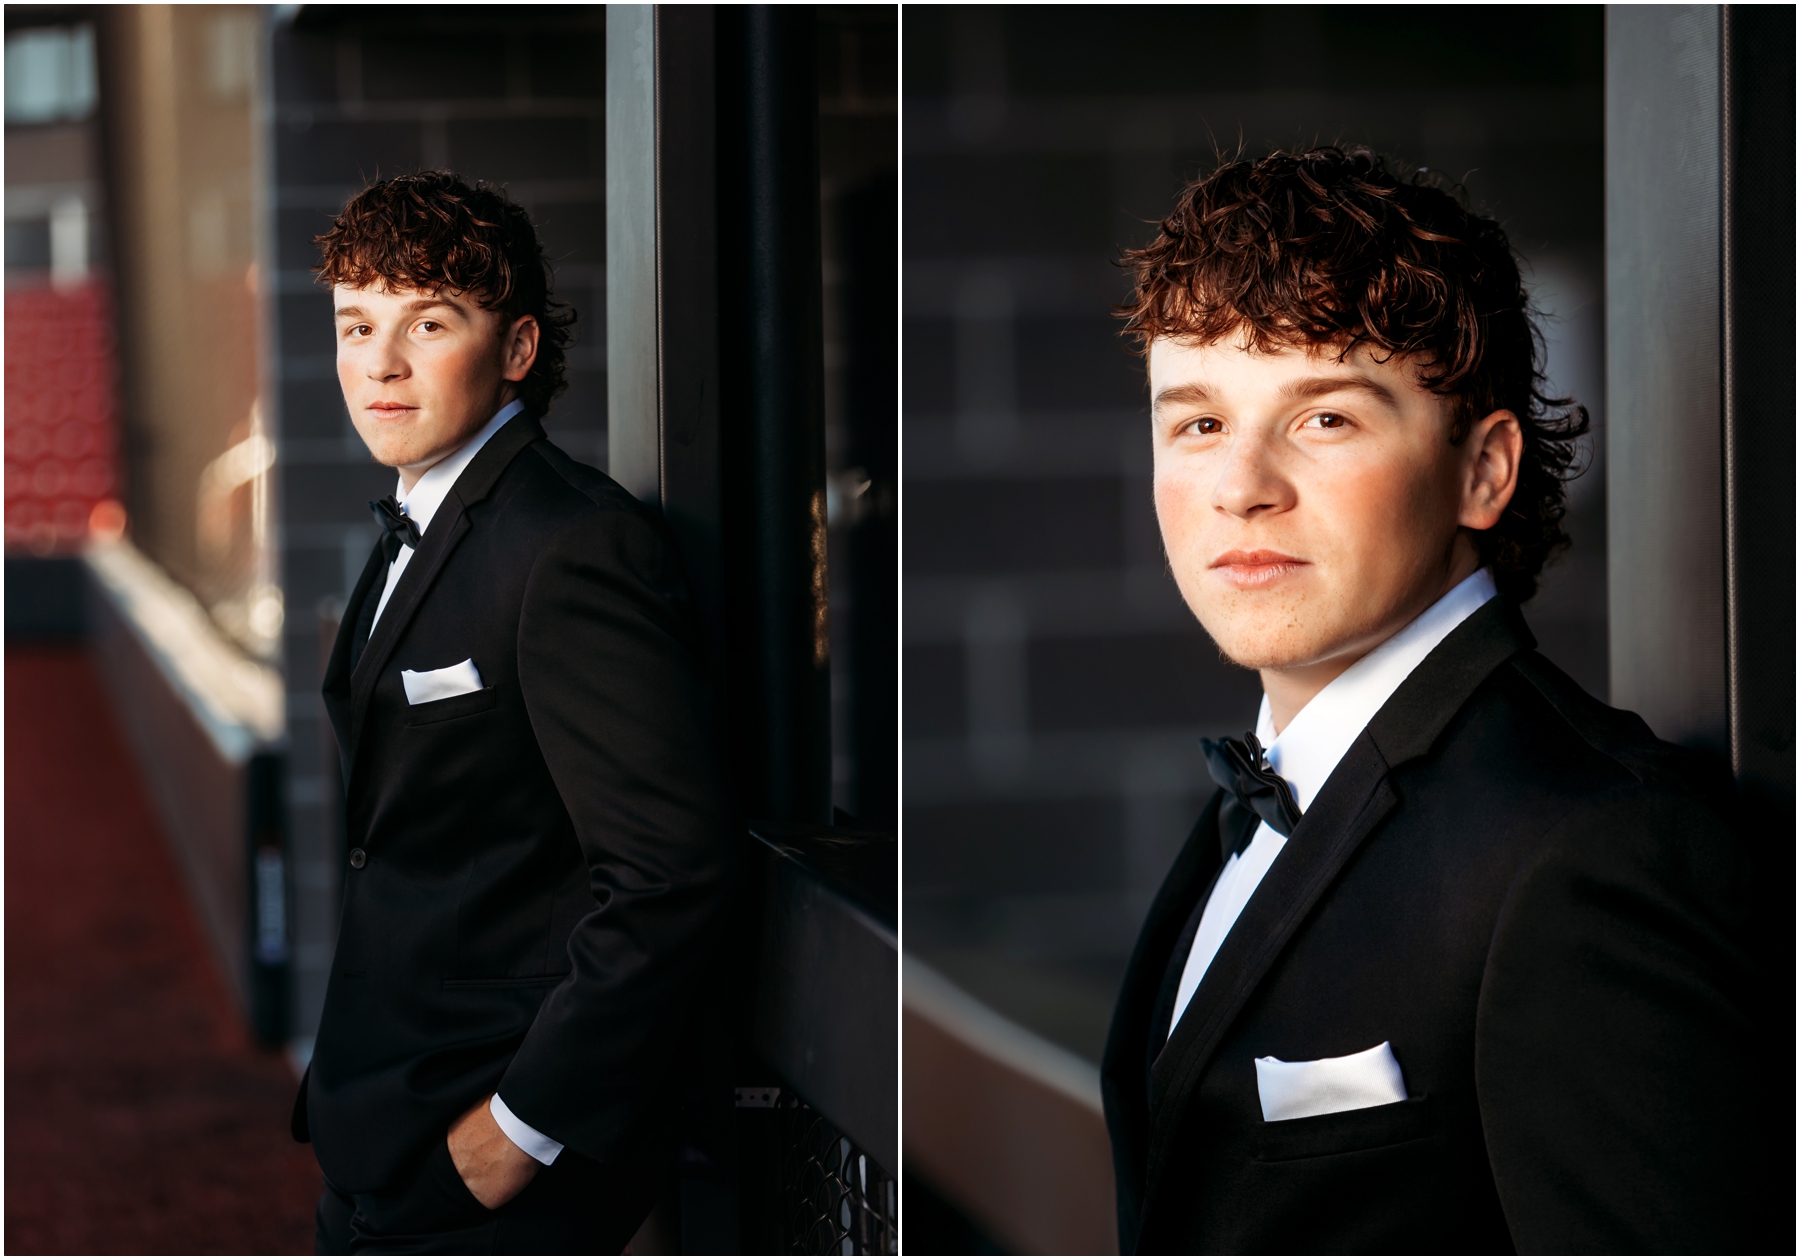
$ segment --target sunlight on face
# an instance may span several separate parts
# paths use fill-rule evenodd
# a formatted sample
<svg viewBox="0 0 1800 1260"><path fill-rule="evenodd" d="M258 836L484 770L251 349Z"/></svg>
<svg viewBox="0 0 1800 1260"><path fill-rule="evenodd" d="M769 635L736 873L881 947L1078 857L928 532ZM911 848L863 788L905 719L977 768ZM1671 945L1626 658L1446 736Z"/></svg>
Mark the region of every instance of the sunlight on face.
<svg viewBox="0 0 1800 1260"><path fill-rule="evenodd" d="M1234 340L1198 346L1159 338L1150 350L1155 504L1169 563L1186 603L1226 655L1245 667L1280 671L1363 654L1393 633L1442 594L1456 568L1474 569L1472 542L1458 530L1467 452L1450 444L1451 403L1418 385L1414 373L1397 359L1383 363L1362 349L1339 361L1335 351L1291 349L1256 354Z"/></svg>
<svg viewBox="0 0 1800 1260"><path fill-rule="evenodd" d="M508 322L497 313L482 308L472 295L449 291L431 295L416 290L336 286L333 291L336 324L338 377L353 423L378 463L400 469L409 482L456 449L513 397L536 355L536 321L527 316Z"/></svg>

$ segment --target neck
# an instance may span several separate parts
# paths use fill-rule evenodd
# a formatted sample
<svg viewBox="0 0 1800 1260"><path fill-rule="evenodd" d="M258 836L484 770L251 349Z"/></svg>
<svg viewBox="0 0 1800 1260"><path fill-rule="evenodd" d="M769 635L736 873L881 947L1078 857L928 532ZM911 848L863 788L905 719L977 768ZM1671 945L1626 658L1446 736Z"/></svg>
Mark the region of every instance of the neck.
<svg viewBox="0 0 1800 1260"><path fill-rule="evenodd" d="M1272 723L1277 734L1322 690L1360 660L1405 627L1478 569L1480 561L1465 533L1460 532L1446 579L1395 612L1379 629L1338 648L1326 658L1293 666L1261 669L1259 673L1269 703Z"/></svg>

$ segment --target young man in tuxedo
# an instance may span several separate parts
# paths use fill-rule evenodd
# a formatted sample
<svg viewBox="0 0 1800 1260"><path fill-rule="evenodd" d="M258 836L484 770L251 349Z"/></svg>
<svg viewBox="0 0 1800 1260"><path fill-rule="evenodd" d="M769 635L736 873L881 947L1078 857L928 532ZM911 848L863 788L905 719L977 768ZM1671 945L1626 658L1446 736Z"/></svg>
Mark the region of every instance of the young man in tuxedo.
<svg viewBox="0 0 1800 1260"><path fill-rule="evenodd" d="M550 298L549 271L528 216L498 191L440 172L377 183L352 200L320 243L334 301L338 373L348 411L376 461L398 471L394 496L370 505L383 533L349 601L322 688L343 759L349 850L340 932L314 1052L294 1113L295 1137L313 1142L326 1182L317 1220L320 1252L619 1252L643 1219L657 1188L673 1088L669 1072L692 1018L729 877L729 829L697 622L672 541L656 512L547 441L539 419L561 386L569 312Z"/></svg>
<svg viewBox="0 0 1800 1260"><path fill-rule="evenodd" d="M1227 658L1260 672L1265 693L1254 733L1204 744L1215 792L1154 902L1124 981L1102 1067L1124 1252L1738 1251L1757 1209L1751 1003L1745 854L1727 824L1730 782L1583 691L1539 654L1518 608L1565 539L1559 523L1584 412L1547 396L1520 271L1500 228L1424 181L1398 181L1368 152L1330 149L1229 163L1185 191L1153 244L1128 256L1138 282L1128 324L1148 353L1158 522L1183 598Z"/></svg>

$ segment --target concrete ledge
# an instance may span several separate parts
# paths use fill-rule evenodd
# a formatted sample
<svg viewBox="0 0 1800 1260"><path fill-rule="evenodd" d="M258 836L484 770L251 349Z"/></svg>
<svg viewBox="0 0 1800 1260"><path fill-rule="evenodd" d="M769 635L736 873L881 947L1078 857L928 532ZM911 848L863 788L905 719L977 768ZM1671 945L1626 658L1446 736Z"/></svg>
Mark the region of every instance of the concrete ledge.
<svg viewBox="0 0 1800 1260"><path fill-rule="evenodd" d="M171 690L181 699L212 741L221 759L240 765L260 746L277 744L283 739L285 720L283 683L277 670L252 660L220 631L197 599L130 544L124 541L92 546L84 557L100 601L130 633Z"/></svg>
<svg viewBox="0 0 1800 1260"><path fill-rule="evenodd" d="M87 621L92 650L167 831L209 941L239 1003L249 1017L258 1003L252 976L251 763L257 752L275 747L282 738L284 697L278 672L247 657L218 631L197 600L127 542L95 546L84 557L88 583ZM276 887L277 902L285 902L285 891Z"/></svg>
<svg viewBox="0 0 1800 1260"><path fill-rule="evenodd" d="M895 884L898 850L892 839L857 839L845 832L802 833L758 824L752 826L752 873L762 888L752 1039L755 1050L783 1080L890 1174L896 1173L900 1145L897 1127L897 942L879 888Z"/></svg>
<svg viewBox="0 0 1800 1260"><path fill-rule="evenodd" d="M1004 1018L913 957L903 957L903 1094L905 1159L998 1241L1021 1254L1116 1254L1118 1249L1113 1173L1095 1066Z"/></svg>

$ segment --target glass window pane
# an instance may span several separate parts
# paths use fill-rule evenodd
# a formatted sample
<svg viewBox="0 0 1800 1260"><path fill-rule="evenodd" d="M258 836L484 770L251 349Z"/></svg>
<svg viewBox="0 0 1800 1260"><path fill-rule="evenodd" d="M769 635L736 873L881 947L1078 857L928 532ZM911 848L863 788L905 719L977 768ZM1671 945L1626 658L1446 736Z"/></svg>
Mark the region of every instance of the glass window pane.
<svg viewBox="0 0 1800 1260"><path fill-rule="evenodd" d="M7 36L5 46L5 120L11 124L48 122L86 117L93 109L97 95L93 28L88 25L29 29Z"/></svg>

